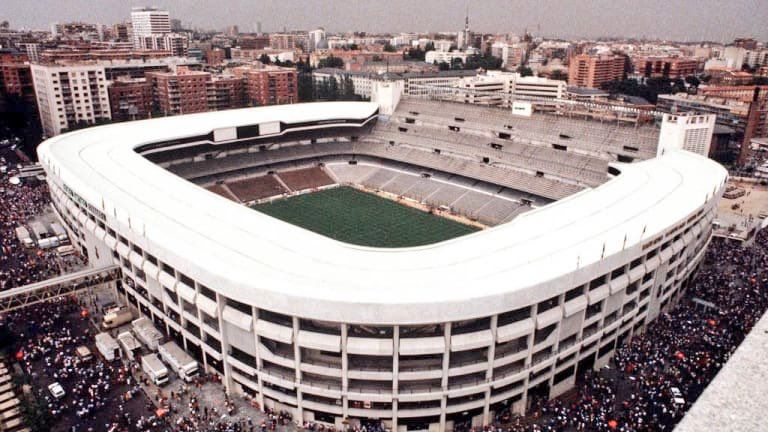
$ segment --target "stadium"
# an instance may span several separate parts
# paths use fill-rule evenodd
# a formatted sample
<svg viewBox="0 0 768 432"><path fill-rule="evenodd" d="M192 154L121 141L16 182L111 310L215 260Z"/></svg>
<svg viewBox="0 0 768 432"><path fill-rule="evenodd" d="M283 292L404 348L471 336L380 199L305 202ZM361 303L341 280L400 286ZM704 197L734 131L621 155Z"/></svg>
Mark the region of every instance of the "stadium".
<svg viewBox="0 0 768 432"><path fill-rule="evenodd" d="M501 408L522 412L533 396L556 397L572 388L579 373L605 365L616 347L636 334L683 295L710 241L712 220L728 174L715 162L685 151L667 151L656 157L660 131L652 125L626 125L542 114L515 117L509 110L405 98L391 116L380 115L377 103L337 102L273 106L172 117L95 127L50 138L39 147L39 158L46 171L55 210L67 226L73 240L94 265L119 264L123 274L118 295L222 378L229 392L249 394L262 406L292 412L293 418L342 425L381 421L394 430L451 430L456 423L485 424Z"/></svg>

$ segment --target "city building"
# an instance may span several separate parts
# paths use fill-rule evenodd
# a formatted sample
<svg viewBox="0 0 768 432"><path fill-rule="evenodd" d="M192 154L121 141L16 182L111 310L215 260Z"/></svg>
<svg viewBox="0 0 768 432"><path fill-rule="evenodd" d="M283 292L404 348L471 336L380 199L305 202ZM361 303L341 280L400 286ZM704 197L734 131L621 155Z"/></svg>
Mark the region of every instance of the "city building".
<svg viewBox="0 0 768 432"><path fill-rule="evenodd" d="M208 111L208 83L211 79L211 74L207 72L195 71L181 67L175 72L147 72L146 76L152 90L153 110L163 115L177 115Z"/></svg>
<svg viewBox="0 0 768 432"><path fill-rule="evenodd" d="M8 96L13 96L21 98L27 103L34 104L36 101L34 86L29 63L26 55L15 51L5 50L0 50L0 99L4 99Z"/></svg>
<svg viewBox="0 0 768 432"><path fill-rule="evenodd" d="M672 149L683 149L706 157L710 157L710 149L715 125L716 115L712 114L698 115L693 114L683 115L664 114L661 126L658 150L658 155L662 155L666 152Z"/></svg>
<svg viewBox="0 0 768 432"><path fill-rule="evenodd" d="M161 35L171 33L171 22L169 12L164 10L160 10L156 8L137 7L132 9L131 13L132 35L135 49L145 49L146 39L154 35Z"/></svg>
<svg viewBox="0 0 768 432"><path fill-rule="evenodd" d="M616 55L595 55L582 54L574 56L570 60L568 74L568 85L581 87L598 88L607 83L616 80L621 80L624 74L626 61L625 57Z"/></svg>
<svg viewBox="0 0 768 432"><path fill-rule="evenodd" d="M54 136L70 129L111 119L111 115L104 67L97 65L54 65L32 64L31 70L39 113L44 133L48 136Z"/></svg>
<svg viewBox="0 0 768 432"><path fill-rule="evenodd" d="M140 35L138 36L134 35L134 40L138 42L139 46L138 49L145 50L164 51L169 53L170 55L180 57L186 57L189 53L189 42L187 37L183 35L172 33L161 33L163 34Z"/></svg>
<svg viewBox="0 0 768 432"><path fill-rule="evenodd" d="M245 88L248 104L255 106L298 103L298 74L296 69L268 66L262 68L258 68L250 66L242 66L231 69L234 76L245 79Z"/></svg>
<svg viewBox="0 0 768 432"><path fill-rule="evenodd" d="M679 78L684 78L688 76L694 75L698 72L699 62L698 58L678 57L657 57L641 56L632 58L634 73L646 78L656 78L661 77L674 79Z"/></svg>
<svg viewBox="0 0 768 432"><path fill-rule="evenodd" d="M238 47L243 49L252 50L262 50L271 46L270 41L270 37L267 35L241 35L238 40Z"/></svg>
<svg viewBox="0 0 768 432"><path fill-rule="evenodd" d="M111 112L113 121L125 121L143 119L149 118L152 113L153 97L152 88L152 84L144 78L134 78L122 77L111 82L108 87L108 92Z"/></svg>
<svg viewBox="0 0 768 432"><path fill-rule="evenodd" d="M292 33L274 33L269 35L270 47L276 50L291 50L296 49L299 45L297 39L297 35Z"/></svg>
<svg viewBox="0 0 768 432"><path fill-rule="evenodd" d="M232 76L213 76L211 80L207 85L208 89L207 100L209 111L214 111L244 107L248 105L247 95L245 89L246 83L244 79L239 78Z"/></svg>
<svg viewBox="0 0 768 432"><path fill-rule="evenodd" d="M449 97L454 100L465 103L504 107L511 108L514 100L549 100L556 101L565 98L567 85L565 81L552 80L541 77L522 77L519 73L489 71L485 74L461 79L455 86L456 93ZM536 103L535 107L542 109L546 106L552 106L547 103Z"/></svg>
<svg viewBox="0 0 768 432"><path fill-rule="evenodd" d="M673 114L694 113L705 113L716 114L717 118L716 123L734 131L731 140L731 153L737 156L739 160L746 160L750 150L750 140L755 137L761 137L768 136L768 86L709 86L700 88L697 95L682 93L670 95L659 95L656 108L661 112Z"/></svg>
<svg viewBox="0 0 768 432"><path fill-rule="evenodd" d="M150 320L200 362L202 371L219 376L229 394L247 394L261 407L290 413L293 419L341 429L362 427L369 421L383 422L386 429L445 431L464 424L480 428L502 412L524 413L532 400L560 395L574 388L578 376L607 366L617 347L639 335L687 294L712 237L712 225L728 174L717 162L674 148L655 158L654 130L534 114L531 118L515 118L486 107L404 100L389 118L379 118L377 103L322 103L253 108L106 126L50 139L37 148L51 193L52 207L93 266L118 265L122 283L114 287L119 300ZM296 169L337 172L364 179L375 172L405 178L407 189L421 181L469 194L460 184L488 183L513 195L516 187L566 199L542 201L536 209L487 231L413 248L362 247L335 240L263 214L212 192L243 179L253 186ZM593 187L582 188L550 178L572 164L577 177L592 164L600 168ZM653 151L650 159L618 164L587 155L594 151L607 153L638 145L631 154ZM515 169L495 161L519 159L517 151L529 154L528 169ZM446 171L439 183L419 174ZM309 192L317 182L307 180L298 193ZM463 144L485 140L496 147ZM472 131L494 131L493 139Z"/></svg>
<svg viewBox="0 0 768 432"><path fill-rule="evenodd" d="M465 62L469 54L463 51L428 51L425 55L425 62L431 64L438 63L436 64L444 63L451 64L456 59L461 60L462 63Z"/></svg>
<svg viewBox="0 0 768 432"><path fill-rule="evenodd" d="M309 32L308 36L309 38L309 51L313 51L317 49L321 46L321 43L325 41L326 37L326 33L323 28L319 28Z"/></svg>
<svg viewBox="0 0 768 432"><path fill-rule="evenodd" d="M405 95L412 96L428 96L434 92L435 88L440 89L448 89L453 87L463 78L476 76L477 72L473 70L453 70L449 71L404 73L402 77L404 81L404 85L403 90Z"/></svg>

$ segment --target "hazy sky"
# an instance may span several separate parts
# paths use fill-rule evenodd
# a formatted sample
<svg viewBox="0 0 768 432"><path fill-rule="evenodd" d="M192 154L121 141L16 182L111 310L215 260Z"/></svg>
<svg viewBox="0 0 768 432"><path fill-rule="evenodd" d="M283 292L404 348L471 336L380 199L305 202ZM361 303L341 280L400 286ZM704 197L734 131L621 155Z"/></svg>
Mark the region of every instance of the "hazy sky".
<svg viewBox="0 0 768 432"><path fill-rule="evenodd" d="M180 18L186 25L219 29L236 23L242 31L253 31L258 21L263 22L263 31L276 31L286 27L290 29L310 29L321 25L331 31L361 30L366 31L453 31L462 28L466 5L470 6L471 28L476 31L521 33L524 28L535 31L540 26L539 34L564 37L625 36L641 36L683 40L729 40L738 36L751 36L768 41L768 0L366 0L149 0L145 1L123 0L1 0L0 19L8 19L14 28L48 29L52 22L77 20L109 24L128 19L131 5L152 5L169 9L172 18Z"/></svg>

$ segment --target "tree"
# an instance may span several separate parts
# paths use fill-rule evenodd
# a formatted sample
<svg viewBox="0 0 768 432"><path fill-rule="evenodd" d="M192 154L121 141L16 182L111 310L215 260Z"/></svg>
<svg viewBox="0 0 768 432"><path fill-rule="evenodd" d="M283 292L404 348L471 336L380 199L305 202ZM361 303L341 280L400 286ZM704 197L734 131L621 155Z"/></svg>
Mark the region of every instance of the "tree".
<svg viewBox="0 0 768 432"><path fill-rule="evenodd" d="M424 61L425 57L426 51L422 50L418 45L417 47L406 50L403 54L403 60L411 60Z"/></svg>
<svg viewBox="0 0 768 432"><path fill-rule="evenodd" d="M487 52L481 56L479 55L474 55L468 56L464 63L463 68L467 70L473 70L481 68L485 70L491 70L500 69L503 62L502 58L496 57L491 55L490 52Z"/></svg>
<svg viewBox="0 0 768 432"><path fill-rule="evenodd" d="M531 68L523 65L521 65L517 68L517 72L523 77L532 76L533 72Z"/></svg>
<svg viewBox="0 0 768 432"><path fill-rule="evenodd" d="M320 60L318 64L318 68L338 68L342 69L344 67L344 63L343 59L335 57L332 54L328 57Z"/></svg>
<svg viewBox="0 0 768 432"><path fill-rule="evenodd" d="M267 65L271 63L271 60L269 56L265 53L264 53L259 57L259 61L263 64Z"/></svg>
<svg viewBox="0 0 768 432"><path fill-rule="evenodd" d="M690 75L685 78L685 82L689 84L691 87L698 88L701 83L701 81L696 76Z"/></svg>
<svg viewBox="0 0 768 432"><path fill-rule="evenodd" d="M396 52L396 48L388 42L387 41L384 45L383 50L385 52Z"/></svg>
<svg viewBox="0 0 768 432"><path fill-rule="evenodd" d="M567 73L563 72L564 71L557 69L559 70L554 70L550 75L550 79L555 80L567 81L568 77Z"/></svg>
<svg viewBox="0 0 768 432"><path fill-rule="evenodd" d="M313 83L311 72L299 72L297 82L297 88L299 100L302 102L310 102L315 100L314 88Z"/></svg>
<svg viewBox="0 0 768 432"><path fill-rule="evenodd" d="M350 45L349 46L349 50L351 50L356 51L360 49L358 45L359 44L354 43Z"/></svg>
<svg viewBox="0 0 768 432"><path fill-rule="evenodd" d="M442 71L450 70L451 66L447 63L443 61L438 64L439 70Z"/></svg>
<svg viewBox="0 0 768 432"><path fill-rule="evenodd" d="M451 60L451 63L450 68L453 70L460 70L464 68L464 63L462 59L458 57L456 57Z"/></svg>

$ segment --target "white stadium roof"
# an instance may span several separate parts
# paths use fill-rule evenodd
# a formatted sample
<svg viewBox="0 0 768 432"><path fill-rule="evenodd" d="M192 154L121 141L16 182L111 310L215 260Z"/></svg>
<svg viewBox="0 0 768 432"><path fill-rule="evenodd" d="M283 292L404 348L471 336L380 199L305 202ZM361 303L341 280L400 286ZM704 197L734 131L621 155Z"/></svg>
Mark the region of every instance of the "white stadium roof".
<svg viewBox="0 0 768 432"><path fill-rule="evenodd" d="M287 105L198 114L94 127L51 138L40 146L39 153L66 184L110 217L114 217L133 232L131 239L162 260L173 255L178 270L215 287L226 296L263 307L333 321L341 306L348 322L398 322L427 323L444 321L444 315L469 318L509 310L518 295L546 298L553 293L524 290L586 266L657 235L689 216L725 183L727 172L715 162L688 152L670 152L659 158L632 164L614 164L623 173L605 184L523 214L506 224L447 241L415 248L387 249L369 248L343 243L303 229L229 201L163 169L133 151L138 145L210 133L213 129L273 121L298 122L339 118L366 119L375 112L377 104L341 102ZM466 302L477 302L471 309Z"/></svg>

